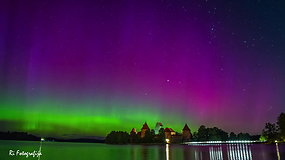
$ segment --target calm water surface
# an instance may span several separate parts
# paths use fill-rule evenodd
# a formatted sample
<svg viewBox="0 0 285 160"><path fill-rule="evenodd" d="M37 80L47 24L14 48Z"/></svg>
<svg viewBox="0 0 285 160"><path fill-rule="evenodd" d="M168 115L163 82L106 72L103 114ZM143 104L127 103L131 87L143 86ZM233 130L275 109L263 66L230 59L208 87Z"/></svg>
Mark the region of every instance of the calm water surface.
<svg viewBox="0 0 285 160"><path fill-rule="evenodd" d="M100 144L88 143L79 143L57 142L42 142L42 146L40 142L14 141L0 141L0 160L26 159L25 160L31 159L50 160L90 160L117 160L115 159L124 160L189 160L285 160L285 146L280 144L276 145L254 144L212 145L201 145L197 146L181 145L115 145ZM34 150L38 151L41 145L41 154L43 155L38 158L36 157L13 156L9 155L9 150L18 151L33 152Z"/></svg>

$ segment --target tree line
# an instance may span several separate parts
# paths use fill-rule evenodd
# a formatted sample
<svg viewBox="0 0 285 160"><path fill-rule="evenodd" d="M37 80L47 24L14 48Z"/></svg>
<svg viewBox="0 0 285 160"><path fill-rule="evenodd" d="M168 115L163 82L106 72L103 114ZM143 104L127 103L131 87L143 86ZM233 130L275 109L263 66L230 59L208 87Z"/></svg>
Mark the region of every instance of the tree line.
<svg viewBox="0 0 285 160"><path fill-rule="evenodd" d="M142 139L139 134L132 133L130 134L126 132L120 131L113 131L108 134L105 140L106 143L113 144L117 144L138 143L165 143L165 137L164 128L161 128L158 135L155 135L155 133L153 129L151 130L147 130L144 137ZM225 131L217 127L209 128L203 125L201 125L198 130L198 131L193 133L191 141L217 141L238 140L258 140L260 136L261 135L256 135L252 136L248 133L244 133L234 134L236 133L232 132L229 134ZM176 133L177 136L181 135L180 133Z"/></svg>
<svg viewBox="0 0 285 160"><path fill-rule="evenodd" d="M132 133L130 134L126 132L122 131L113 131L108 134L105 139L105 143L114 144L118 144L137 143L164 143L165 141L165 139L164 128L161 128L158 135L155 135L155 133L153 129L151 130L147 130L145 133L145 135L142 139L139 134Z"/></svg>
<svg viewBox="0 0 285 160"><path fill-rule="evenodd" d="M269 123L269 122L265 124L265 128L263 129L262 134L260 140L267 141L268 143L272 143L276 141L280 141L284 142L285 140L285 113L281 113L278 117L276 123Z"/></svg>
<svg viewBox="0 0 285 160"><path fill-rule="evenodd" d="M225 131L221 129L216 127L209 128L205 127L207 126L201 125L198 130L198 131L193 133L192 141L224 141L233 140L231 141L238 140L255 140L259 139L259 135L251 135L248 133L240 133L236 134L233 132L230 133L230 134Z"/></svg>

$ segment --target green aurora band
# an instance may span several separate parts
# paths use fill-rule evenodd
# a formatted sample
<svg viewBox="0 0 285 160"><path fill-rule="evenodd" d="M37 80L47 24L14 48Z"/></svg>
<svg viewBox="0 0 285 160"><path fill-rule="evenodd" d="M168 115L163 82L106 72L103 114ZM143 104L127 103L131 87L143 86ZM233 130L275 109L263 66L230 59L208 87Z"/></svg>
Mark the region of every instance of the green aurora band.
<svg viewBox="0 0 285 160"><path fill-rule="evenodd" d="M40 100L25 104L23 100L9 99L5 101L1 100L0 109L0 121L5 122L3 128L11 129L11 125L15 131L22 131L44 136L68 137L85 136L104 136L111 131L116 130L130 131L133 127L139 130L145 121L149 124L150 128L154 128L156 122L162 122L167 127L171 127L180 133L184 123L188 123L174 111L169 112L161 110L151 105L126 104L119 102L104 103L99 100L87 100L82 103L75 103L56 100L57 99ZM188 122L193 129L197 126L193 126ZM107 112L106 108L111 108Z"/></svg>

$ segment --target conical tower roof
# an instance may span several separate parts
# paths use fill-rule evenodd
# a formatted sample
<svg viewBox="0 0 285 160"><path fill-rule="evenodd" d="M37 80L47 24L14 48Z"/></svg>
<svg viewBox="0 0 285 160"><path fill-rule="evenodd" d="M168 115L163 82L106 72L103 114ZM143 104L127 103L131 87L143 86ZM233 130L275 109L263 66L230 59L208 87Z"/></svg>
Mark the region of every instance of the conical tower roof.
<svg viewBox="0 0 285 160"><path fill-rule="evenodd" d="M183 131L190 131L190 129L186 123L183 129Z"/></svg>
<svg viewBox="0 0 285 160"><path fill-rule="evenodd" d="M150 129L147 124L146 121L143 125L142 129L145 129L149 130Z"/></svg>
<svg viewBox="0 0 285 160"><path fill-rule="evenodd" d="M134 128L132 128L131 133L136 133L136 129Z"/></svg>

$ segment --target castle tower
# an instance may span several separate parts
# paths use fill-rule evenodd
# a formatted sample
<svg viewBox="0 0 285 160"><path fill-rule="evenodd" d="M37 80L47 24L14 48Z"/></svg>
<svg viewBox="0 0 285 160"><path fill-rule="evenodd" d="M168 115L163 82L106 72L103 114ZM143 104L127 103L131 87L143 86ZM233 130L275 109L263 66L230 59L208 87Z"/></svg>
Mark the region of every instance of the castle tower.
<svg viewBox="0 0 285 160"><path fill-rule="evenodd" d="M165 128L164 131L165 135L165 139L166 139L170 140L171 138L171 130L173 130L169 128Z"/></svg>
<svg viewBox="0 0 285 160"><path fill-rule="evenodd" d="M190 129L186 123L182 131L182 140L183 142L188 141L192 138L191 130Z"/></svg>
<svg viewBox="0 0 285 160"><path fill-rule="evenodd" d="M133 134L137 134L137 132L135 128L132 128L131 133L130 131L131 136Z"/></svg>
<svg viewBox="0 0 285 160"><path fill-rule="evenodd" d="M135 128L133 128L130 133L130 142L132 143L136 143L137 141L138 135L136 134L138 134Z"/></svg>
<svg viewBox="0 0 285 160"><path fill-rule="evenodd" d="M146 122L143 124L143 126L141 130L141 138L145 137L145 135L146 131L150 131L150 128L148 126Z"/></svg>

